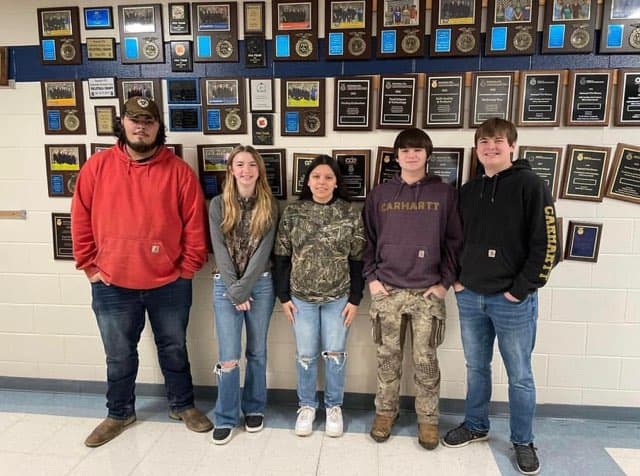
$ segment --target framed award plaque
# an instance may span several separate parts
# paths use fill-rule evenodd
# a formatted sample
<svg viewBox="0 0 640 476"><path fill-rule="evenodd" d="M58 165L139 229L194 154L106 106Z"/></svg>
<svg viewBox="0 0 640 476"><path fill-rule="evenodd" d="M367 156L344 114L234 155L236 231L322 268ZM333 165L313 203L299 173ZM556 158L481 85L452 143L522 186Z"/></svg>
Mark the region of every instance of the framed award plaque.
<svg viewBox="0 0 640 476"><path fill-rule="evenodd" d="M191 23L190 14L190 6L188 2L182 3L168 3L168 13L169 33L172 35L189 35L191 31L190 30Z"/></svg>
<svg viewBox="0 0 640 476"><path fill-rule="evenodd" d="M545 181L555 201L557 198L560 166L563 148L557 147L519 146L519 157L530 162L533 171L541 178Z"/></svg>
<svg viewBox="0 0 640 476"><path fill-rule="evenodd" d="M201 78L201 86L203 101L202 116L203 130L204 134L243 134L247 133L245 82L243 78Z"/></svg>
<svg viewBox="0 0 640 476"><path fill-rule="evenodd" d="M405 74L403 75L387 76L383 75L380 77L379 100L379 111L377 128L382 129L402 129L415 127L416 119L415 114L417 102L417 86L418 74Z"/></svg>
<svg viewBox="0 0 640 476"><path fill-rule="evenodd" d="M335 78L334 87L335 91L334 95L335 99L334 108L334 130L372 130L372 77L360 77L344 78Z"/></svg>
<svg viewBox="0 0 640 476"><path fill-rule="evenodd" d="M120 31L121 63L128 64L164 63L164 45L162 21L162 9L160 4L118 6Z"/></svg>
<svg viewBox="0 0 640 476"><path fill-rule="evenodd" d="M562 72L536 71L520 71L518 113L516 119L516 124L520 126L558 126L560 122L560 109L562 77Z"/></svg>
<svg viewBox="0 0 640 476"><path fill-rule="evenodd" d="M93 155L98 152L109 149L109 148L113 147L114 144L101 143L91 143L90 146L90 151L91 155Z"/></svg>
<svg viewBox="0 0 640 476"><path fill-rule="evenodd" d="M640 53L640 5L637 1L631 0L604 0L603 19L599 52L601 53Z"/></svg>
<svg viewBox="0 0 640 476"><path fill-rule="evenodd" d="M280 82L281 86L281 136L325 136L325 78L282 78Z"/></svg>
<svg viewBox="0 0 640 476"><path fill-rule="evenodd" d="M326 11L325 16L325 35L327 43L327 59L332 60L370 59L371 55L372 2L365 0L325 0Z"/></svg>
<svg viewBox="0 0 640 476"><path fill-rule="evenodd" d="M83 91L81 80L61 80L59 81L42 81L41 86L45 134L65 135L67 134L84 135L86 131L84 110Z"/></svg>
<svg viewBox="0 0 640 476"><path fill-rule="evenodd" d="M115 44L115 39L108 37L101 38L93 37L86 38L87 60L106 60L113 61L116 59Z"/></svg>
<svg viewBox="0 0 640 476"><path fill-rule="evenodd" d="M0 86L6 86L9 84L8 75L9 62L8 59L8 47L0 47Z"/></svg>
<svg viewBox="0 0 640 476"><path fill-rule="evenodd" d="M600 147L577 145L569 145L567 149L564 167L563 180L560 197L566 199L580 200L601 202L603 198L605 174L608 168L609 157L611 149L607 147Z"/></svg>
<svg viewBox="0 0 640 476"><path fill-rule="evenodd" d="M421 0L377 0L377 50L376 54L378 58L395 57L424 57L425 28L425 13L424 9L425 3Z"/></svg>
<svg viewBox="0 0 640 476"><path fill-rule="evenodd" d="M387 182L393 178L397 174L401 172L401 169L396 158L394 149L390 147L378 147L376 166L374 176L374 185Z"/></svg>
<svg viewBox="0 0 640 476"><path fill-rule="evenodd" d="M86 159L86 146L83 144L45 144L45 154L47 175L48 193L49 197L71 197L74 193L78 174Z"/></svg>
<svg viewBox="0 0 640 476"><path fill-rule="evenodd" d="M568 233L564 257L565 260L572 260L590 262L597 262L602 232L602 224L569 221Z"/></svg>
<svg viewBox="0 0 640 476"><path fill-rule="evenodd" d="M332 150L332 157L337 161L340 168L345 186L352 200L362 201L366 198L370 185L370 150L366 149L360 149L356 150Z"/></svg>
<svg viewBox="0 0 640 476"><path fill-rule="evenodd" d="M251 112L274 112L274 82L273 78L249 78L250 100L250 108Z"/></svg>
<svg viewBox="0 0 640 476"><path fill-rule="evenodd" d="M41 46L41 63L47 65L82 65L82 56L79 21L79 7L57 7L55 8L37 8L40 48Z"/></svg>
<svg viewBox="0 0 640 476"><path fill-rule="evenodd" d="M83 8L84 18L84 25L86 30L113 29L113 11L111 5L106 7L87 7Z"/></svg>
<svg viewBox="0 0 640 476"><path fill-rule="evenodd" d="M611 198L626 201L633 203L640 204L640 176L638 172L640 169L640 147L626 144L618 144L611 169L609 173L605 196Z"/></svg>
<svg viewBox="0 0 640 476"><path fill-rule="evenodd" d="M252 128L252 144L259 146L268 145L274 145L274 114L256 113L251 114Z"/></svg>
<svg viewBox="0 0 640 476"><path fill-rule="evenodd" d="M266 171L266 176L273 196L277 199L286 200L287 196L286 183L286 153L285 149L257 149L257 151L261 156L264 162Z"/></svg>
<svg viewBox="0 0 640 476"><path fill-rule="evenodd" d="M209 199L221 193L226 174L228 157L233 150L238 144L217 144L215 145L197 145L198 168L200 180L205 197Z"/></svg>
<svg viewBox="0 0 640 476"><path fill-rule="evenodd" d="M480 25L482 13L482 0L432 0L431 32L430 41L430 56L434 57L443 56L477 56L480 52Z"/></svg>
<svg viewBox="0 0 640 476"><path fill-rule="evenodd" d="M131 79L119 78L116 80L119 99L120 112L122 113L124 108L124 104L132 97L138 96L153 100L157 105L162 115L163 108L162 91L160 79Z"/></svg>
<svg viewBox="0 0 640 476"><path fill-rule="evenodd" d="M539 5L538 0L496 0L488 3L487 16L485 54L489 56L502 55L531 55L535 53Z"/></svg>
<svg viewBox="0 0 640 476"><path fill-rule="evenodd" d="M181 40L179 41L170 41L170 54L171 72L193 72L192 46L192 42L188 40Z"/></svg>
<svg viewBox="0 0 640 476"><path fill-rule="evenodd" d="M52 213L53 250L54 260L73 260L73 250L71 228L71 213Z"/></svg>
<svg viewBox="0 0 640 476"><path fill-rule="evenodd" d="M273 57L274 61L314 61L318 59L318 0L297 1L287 0L273 0L272 5Z"/></svg>
<svg viewBox="0 0 640 476"><path fill-rule="evenodd" d="M640 126L640 70L618 70L617 79L617 89L616 106L614 120L615 126Z"/></svg>
<svg viewBox="0 0 640 476"><path fill-rule="evenodd" d="M545 7L545 16L542 49L542 53L551 53L555 54L566 53L589 53L593 52L595 33L595 23L597 7L597 0L547 0Z"/></svg>
<svg viewBox="0 0 640 476"><path fill-rule="evenodd" d="M113 98L117 97L116 86L116 81L114 77L95 77L87 79L89 94L89 99Z"/></svg>
<svg viewBox="0 0 640 476"><path fill-rule="evenodd" d="M111 136L115 135L116 107L112 105L108 105L104 106L95 106L94 108L96 128L96 134L99 136Z"/></svg>
<svg viewBox="0 0 640 476"><path fill-rule="evenodd" d="M427 174L435 176L439 176L443 182L448 184L457 189L461 187L464 156L464 148L434 148L432 153L427 162Z"/></svg>
<svg viewBox="0 0 640 476"><path fill-rule="evenodd" d="M192 4L195 41L194 62L238 62L237 2L226 2L224 3L196 3Z"/></svg>
<svg viewBox="0 0 640 476"><path fill-rule="evenodd" d="M181 79L167 78L167 88L169 119L169 130L175 132L198 132L202 131L201 120L201 101L199 80L196 78L185 78Z"/></svg>
<svg viewBox="0 0 640 476"><path fill-rule="evenodd" d="M592 126L608 126L612 83L613 83L613 70L570 70L568 95L565 102L566 108L566 118L565 123L569 125Z"/></svg>
<svg viewBox="0 0 640 476"><path fill-rule="evenodd" d="M266 67L266 41L265 36L266 32L265 21L265 2L252 2L243 2L244 14L244 32L245 54L245 65L251 68L262 67Z"/></svg>
<svg viewBox="0 0 640 476"><path fill-rule="evenodd" d="M425 102L425 116L423 120L424 128L463 128L463 117L465 86L465 73L441 74L426 74Z"/></svg>
<svg viewBox="0 0 640 476"><path fill-rule="evenodd" d="M474 72L472 76L472 86L470 112L469 127L477 127L486 120L495 117L507 120L511 120L512 103L514 72Z"/></svg>
<svg viewBox="0 0 640 476"><path fill-rule="evenodd" d="M292 190L292 195L299 195L302 193L304 178L306 171L309 166L317 156L317 154L299 153L293 153Z"/></svg>

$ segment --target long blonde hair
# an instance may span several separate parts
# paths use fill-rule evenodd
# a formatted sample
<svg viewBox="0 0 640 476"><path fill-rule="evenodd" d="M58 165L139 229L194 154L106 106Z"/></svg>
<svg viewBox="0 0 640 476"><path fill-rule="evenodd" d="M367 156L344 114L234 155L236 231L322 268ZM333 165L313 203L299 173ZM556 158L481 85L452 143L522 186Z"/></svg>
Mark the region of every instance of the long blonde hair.
<svg viewBox="0 0 640 476"><path fill-rule="evenodd" d="M241 213L238 199L239 195L235 178L232 173L233 160L241 152L249 153L257 163L259 172L255 190L256 202L251 221L251 238L255 240L261 239L273 222L272 193L267 180L264 161L258 152L250 145L245 146L239 145L233 149L228 158L225 183L223 189L223 219L221 223L221 229L224 235L228 236L238 224L241 218Z"/></svg>

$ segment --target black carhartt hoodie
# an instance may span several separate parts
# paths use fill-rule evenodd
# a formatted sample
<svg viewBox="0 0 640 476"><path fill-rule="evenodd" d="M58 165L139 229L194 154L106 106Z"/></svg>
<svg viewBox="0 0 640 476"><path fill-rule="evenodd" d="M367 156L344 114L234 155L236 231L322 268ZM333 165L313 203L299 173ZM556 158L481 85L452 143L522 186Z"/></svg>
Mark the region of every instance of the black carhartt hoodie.
<svg viewBox="0 0 640 476"><path fill-rule="evenodd" d="M556 262L560 245L557 235L555 211L552 198L547 185L531 169L529 162L525 160L517 160L511 167L491 177L484 176L474 179L463 186L460 193L460 209L463 223L464 245L461 258L461 273L459 279L465 287L482 294L493 294L507 291L520 300L546 284L551 270Z"/></svg>

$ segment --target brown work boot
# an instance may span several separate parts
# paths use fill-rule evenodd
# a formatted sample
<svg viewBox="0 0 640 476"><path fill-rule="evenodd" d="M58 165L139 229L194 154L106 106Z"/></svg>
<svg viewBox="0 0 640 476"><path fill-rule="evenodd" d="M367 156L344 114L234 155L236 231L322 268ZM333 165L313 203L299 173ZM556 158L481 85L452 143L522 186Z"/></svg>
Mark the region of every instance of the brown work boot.
<svg viewBox="0 0 640 476"><path fill-rule="evenodd" d="M424 448L428 450L433 450L438 446L439 442L439 436L438 425L434 424L422 423L418 423L418 436L419 444Z"/></svg>
<svg viewBox="0 0 640 476"><path fill-rule="evenodd" d="M386 441L390 436L392 428L395 422L398 418L398 413L394 416L389 416L378 414L376 413L374 421L371 428L370 435L375 441L380 443Z"/></svg>
<svg viewBox="0 0 640 476"><path fill-rule="evenodd" d="M86 439L84 443L88 447L98 447L110 441L120 434L129 425L136 421L135 415L133 415L124 420L108 417L101 422Z"/></svg>
<svg viewBox="0 0 640 476"><path fill-rule="evenodd" d="M169 417L175 420L182 420L189 430L196 432L205 432L210 431L213 427L213 425L209 418L199 410L194 407L180 412L170 411Z"/></svg>

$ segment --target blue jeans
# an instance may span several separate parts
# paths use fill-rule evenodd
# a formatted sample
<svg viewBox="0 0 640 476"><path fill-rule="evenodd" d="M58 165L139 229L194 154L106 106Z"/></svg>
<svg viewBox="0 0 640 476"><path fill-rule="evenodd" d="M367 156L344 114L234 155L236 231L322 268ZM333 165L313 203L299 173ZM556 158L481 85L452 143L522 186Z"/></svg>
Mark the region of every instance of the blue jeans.
<svg viewBox="0 0 640 476"><path fill-rule="evenodd" d="M536 404L535 385L531 365L531 355L535 344L538 310L538 300L537 293L532 293L519 303L510 302L502 294L482 295L467 289L456 294L459 311L462 340L467 369L467 392L465 410L465 426L473 431L486 432L490 429L488 409L492 389L491 374L491 365L494 341L497 336L498 345L508 376L511 440L515 444L527 444L533 441L532 427Z"/></svg>
<svg viewBox="0 0 640 476"><path fill-rule="evenodd" d="M108 286L100 282L92 284L92 307L96 316L106 355L107 367L107 398L108 416L117 419L125 419L135 414L135 383L139 363L137 347L141 333L145 325L145 310L148 315L153 332L160 366L165 379L165 385L171 411L181 412L194 406L193 388L186 343L186 332L192 300L192 280L180 279L158 288L147 290L133 290L112 285Z"/></svg>
<svg viewBox="0 0 640 476"><path fill-rule="evenodd" d="M215 410L215 428L231 428L238 425L240 407L245 415L263 415L267 399L266 376L267 346L267 333L275 301L275 297L271 273L266 272L259 277L251 293L251 311L237 311L227 296L225 283L219 274L214 277L214 308L219 357L219 361L215 369L218 385L218 393ZM243 321L246 327L246 366L244 386L240 404L240 370L238 364L242 350L241 340ZM221 362L235 361L236 365L229 368L223 368Z"/></svg>
<svg viewBox="0 0 640 476"><path fill-rule="evenodd" d="M341 314L348 301L346 296L333 301L322 303L310 303L292 296L292 301L297 310L293 327L296 341L297 393L300 406L318 407L318 401L316 391L318 368L318 360L321 354L325 365L325 382L324 403L326 408L342 405L345 379L344 368L346 357L346 343L349 327L345 326Z"/></svg>

